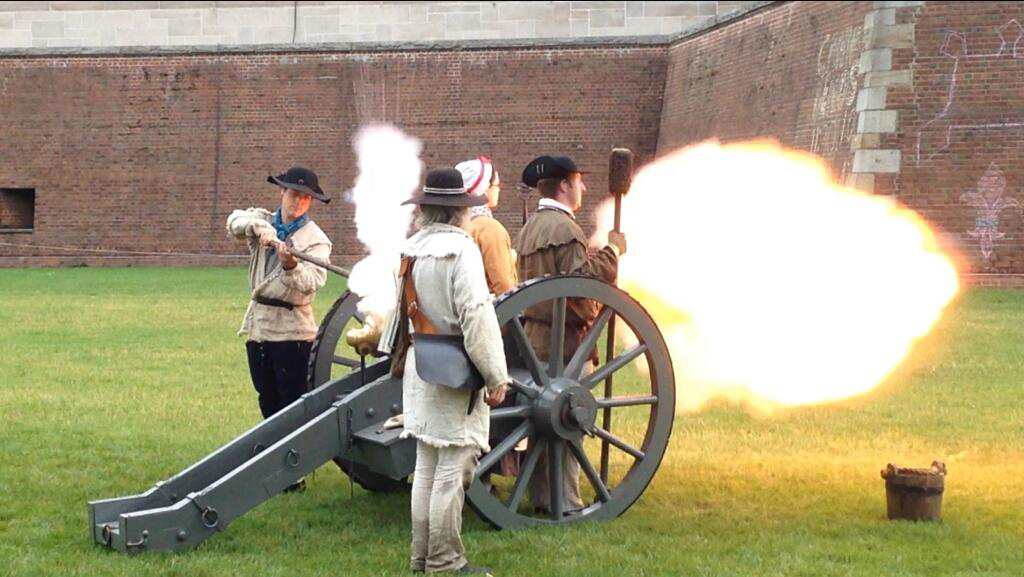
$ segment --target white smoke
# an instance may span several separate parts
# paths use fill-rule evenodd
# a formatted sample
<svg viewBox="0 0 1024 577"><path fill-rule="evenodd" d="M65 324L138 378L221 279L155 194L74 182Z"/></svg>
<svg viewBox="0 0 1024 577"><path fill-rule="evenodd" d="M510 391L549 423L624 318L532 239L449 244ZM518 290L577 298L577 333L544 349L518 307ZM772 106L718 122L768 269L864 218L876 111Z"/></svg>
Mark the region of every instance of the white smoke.
<svg viewBox="0 0 1024 577"><path fill-rule="evenodd" d="M354 266L348 281L348 288L361 297L358 307L361 312L382 315L395 306L396 288L394 276L398 266L401 248L410 228L414 206L400 204L413 196L419 185L423 164L419 157L422 147L421 142L391 125L378 124L362 127L353 140L359 172L355 185L348 197L355 206L355 220L358 238L370 254Z"/></svg>

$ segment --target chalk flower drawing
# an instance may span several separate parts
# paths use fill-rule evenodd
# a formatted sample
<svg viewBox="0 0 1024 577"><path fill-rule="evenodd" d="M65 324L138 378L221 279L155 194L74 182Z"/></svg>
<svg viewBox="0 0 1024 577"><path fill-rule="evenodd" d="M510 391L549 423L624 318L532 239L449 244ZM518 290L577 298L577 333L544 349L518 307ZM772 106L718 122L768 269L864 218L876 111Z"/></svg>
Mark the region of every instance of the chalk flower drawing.
<svg viewBox="0 0 1024 577"><path fill-rule="evenodd" d="M979 179L976 190L969 191L961 195L960 200L975 210L975 228L966 232L970 237L979 239L981 252L985 259L990 259L993 253L995 240L1002 238L1006 235L998 230L1000 213L1007 208L1013 207L1021 209L1021 205L1015 198L1003 196L1006 186L1006 179L1003 173L995 163L991 163L983 176Z"/></svg>

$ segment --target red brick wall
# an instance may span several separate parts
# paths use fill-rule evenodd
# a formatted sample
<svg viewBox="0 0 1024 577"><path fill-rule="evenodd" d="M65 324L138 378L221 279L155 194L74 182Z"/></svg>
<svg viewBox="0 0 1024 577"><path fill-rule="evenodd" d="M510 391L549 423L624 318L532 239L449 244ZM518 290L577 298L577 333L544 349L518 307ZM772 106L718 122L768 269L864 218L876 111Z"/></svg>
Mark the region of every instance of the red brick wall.
<svg viewBox="0 0 1024 577"><path fill-rule="evenodd" d="M723 142L767 135L788 146L815 152L828 160L836 178L846 177L851 159L849 142L857 127L856 102L859 62L863 46L864 16L873 9L873 2L790 2L770 6L727 25L670 47L663 115L658 144L659 154L680 146L715 137Z"/></svg>
<svg viewBox="0 0 1024 577"><path fill-rule="evenodd" d="M912 70L913 90L889 90L889 108L898 110L900 132L889 140L903 154L900 174L876 181L878 192L893 194L937 224L951 241L956 242L973 272L991 274L1024 273L1024 141L1024 4L1017 2L926 2L923 8L896 12L901 21L915 23L915 48L894 51L893 67Z"/></svg>
<svg viewBox="0 0 1024 577"><path fill-rule="evenodd" d="M423 139L426 166L450 165L478 154L491 155L503 177L504 201L498 216L516 233L521 209L513 187L527 161L542 153L568 154L593 173L588 179L591 208L606 194L607 153L615 146L632 147L641 162L655 153L665 74L665 47L579 48L343 53L0 58L0 187L33 187L37 190L34 233L0 235L0 265L79 263L181 263L223 264L226 259L186 255L163 259L149 255L100 258L100 253L12 247L1 243L238 255L245 252L224 234L224 220L232 208L275 204L277 189L265 182L266 175L299 163L315 169L335 202L315 206L313 216L335 241L335 260L351 263L362 253L351 228L353 209L342 197L356 178L351 139L360 124L384 119ZM582 220L592 223L589 210Z"/></svg>

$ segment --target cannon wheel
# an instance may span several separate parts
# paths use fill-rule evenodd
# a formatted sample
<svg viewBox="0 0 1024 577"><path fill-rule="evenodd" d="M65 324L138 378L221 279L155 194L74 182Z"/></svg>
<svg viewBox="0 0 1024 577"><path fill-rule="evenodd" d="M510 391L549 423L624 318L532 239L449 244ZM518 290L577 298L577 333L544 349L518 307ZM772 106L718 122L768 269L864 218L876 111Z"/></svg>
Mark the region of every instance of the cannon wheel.
<svg viewBox="0 0 1024 577"><path fill-rule="evenodd" d="M351 348L345 344L343 336L351 320L360 327L365 317L357 310L358 296L347 291L336 300L323 319L312 346L307 376L310 390L317 388L333 378L336 367L356 371L360 366L360 360ZM406 490L409 486L405 480L396 480L373 471L365 465L336 457L334 461L342 471L363 488L372 492L394 492Z"/></svg>
<svg viewBox="0 0 1024 577"><path fill-rule="evenodd" d="M496 304L497 317L506 335L506 349L513 386L504 405L491 411L491 451L483 457L467 496L470 505L485 521L499 529L616 518L632 505L649 485L666 451L674 419L675 385L670 355L660 331L646 310L625 292L602 281L584 276L550 276L526 283ZM561 479L565 454L581 465L580 492L584 498L583 508L571 512L561 483L549 483L549 511L528 511L525 495L533 475L541 474L541 454L551 455L547 468L548 479ZM593 326L574 357L564 359L565 315L567 299L576 297L592 299L603 305ZM637 340L585 377L587 350L592 350L613 316L628 326ZM530 344L523 327L523 312L535 305L552 306L552 338L547 357L558 362L541 363ZM524 440L528 439L517 475L506 492L498 488L492 493L481 479ZM593 454L604 443L618 464L617 478L605 474ZM632 393L605 397L603 383L612 373L618 375L614 383ZM643 355L648 370L634 374L628 383L620 372ZM612 409L611 430L602 429L604 408ZM616 422L632 428L628 435L615 429ZM585 494L587 483L592 491L592 498ZM626 410L633 419L623 419Z"/></svg>

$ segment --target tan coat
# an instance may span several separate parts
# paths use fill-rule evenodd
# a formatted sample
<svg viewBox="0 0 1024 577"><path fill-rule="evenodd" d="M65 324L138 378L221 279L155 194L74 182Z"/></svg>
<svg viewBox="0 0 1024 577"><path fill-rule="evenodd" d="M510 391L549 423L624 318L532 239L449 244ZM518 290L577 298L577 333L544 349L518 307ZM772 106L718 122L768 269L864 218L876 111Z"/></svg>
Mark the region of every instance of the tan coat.
<svg viewBox="0 0 1024 577"><path fill-rule="evenodd" d="M502 339L490 294L487 287L480 253L472 238L461 228L442 224L433 224L425 227L408 240L401 254L416 257L412 275L417 295L417 305L441 334L460 334L464 336L467 353L484 378L485 387L492 390L509 382ZM403 380L404 436L411 436L434 447L477 446L483 451L489 451L489 407L485 404L483 391L478 395L472 413L468 414L470 392L423 381L418 375L415 364L415 343L407 353Z"/></svg>
<svg viewBox="0 0 1024 577"><path fill-rule="evenodd" d="M233 211L227 220L227 232L235 238L246 241L251 254L249 270L251 297L260 296L286 301L296 306L292 309L263 305L250 300L238 334L248 334L249 340L260 342L299 341L312 341L316 336L317 324L311 307L317 292L326 283L326 270L301 260L292 270L284 270L277 258L269 249L259 245L259 234L265 230L274 231L271 212L261 208ZM297 250L326 261L330 258L332 244L320 228L311 220L287 238L288 242Z"/></svg>
<svg viewBox="0 0 1024 577"><path fill-rule="evenodd" d="M495 295L501 295L515 287L517 283L517 278L513 253L509 234L502 224L491 216L477 216L470 220L466 228L478 246L483 260L489 291Z"/></svg>
<svg viewBox="0 0 1024 577"><path fill-rule="evenodd" d="M519 279L527 280L550 274L583 274L614 282L617 275L617 253L609 246L588 254L586 237L574 218L561 210L550 208L542 208L533 215L517 236L515 247L518 254L517 265ZM599 303L590 299L573 298L568 300L566 316L565 355L566 360L574 353L589 328L599 313ZM550 326L553 307L548 303L527 308L525 313L526 321L524 327L540 360L547 360L550 346ZM591 356L591 360L597 361L596 349Z"/></svg>

